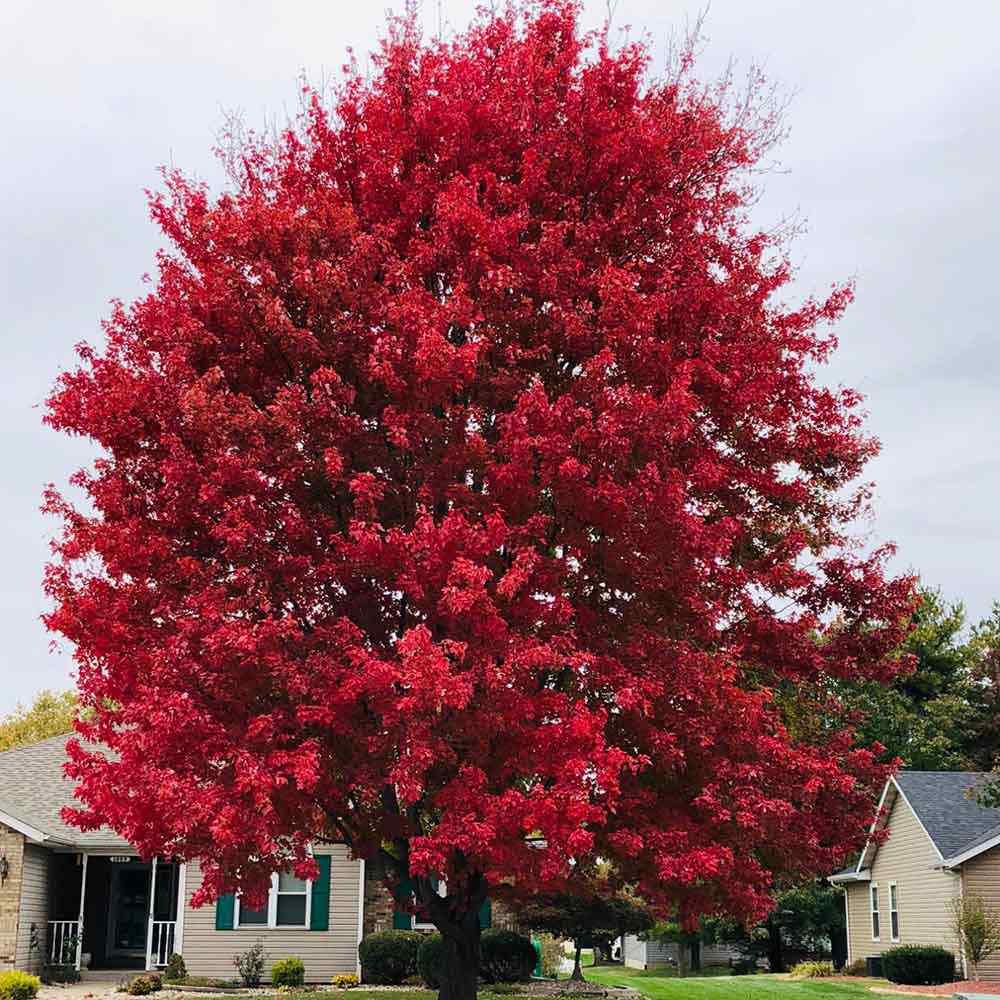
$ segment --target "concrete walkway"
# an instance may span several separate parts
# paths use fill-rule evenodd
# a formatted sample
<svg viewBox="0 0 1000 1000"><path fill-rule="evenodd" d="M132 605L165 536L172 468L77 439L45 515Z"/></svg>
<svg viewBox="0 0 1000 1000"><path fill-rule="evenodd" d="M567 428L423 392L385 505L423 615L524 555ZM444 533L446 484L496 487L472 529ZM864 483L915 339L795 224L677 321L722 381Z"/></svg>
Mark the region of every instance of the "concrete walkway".
<svg viewBox="0 0 1000 1000"><path fill-rule="evenodd" d="M98 981L100 982L81 982L73 984L57 985L43 985L38 994L38 1000L102 1000L116 995L117 982Z"/></svg>

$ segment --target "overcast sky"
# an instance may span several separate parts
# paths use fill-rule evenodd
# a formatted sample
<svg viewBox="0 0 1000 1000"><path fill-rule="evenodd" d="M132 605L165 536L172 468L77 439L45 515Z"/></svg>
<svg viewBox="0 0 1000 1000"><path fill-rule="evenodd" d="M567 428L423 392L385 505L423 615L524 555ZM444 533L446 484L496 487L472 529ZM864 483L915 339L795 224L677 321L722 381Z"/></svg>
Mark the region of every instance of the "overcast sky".
<svg viewBox="0 0 1000 1000"><path fill-rule="evenodd" d="M772 175L758 211L762 223L798 212L809 224L797 247L797 292L821 291L837 278L857 277L858 299L840 328L841 350L825 377L860 387L884 451L870 469L878 484L874 538L898 542L898 568L919 570L925 582L966 603L972 618L984 616L1000 593L1000 544L996 501L1000 477L1000 424L997 420L1000 210L1000 89L994 64L1000 14L998 0L959 0L944 11L938 0L842 0L837 4L786 0L714 0L708 14L703 72L714 76L727 59L763 63L774 80L796 95L789 111L790 137L780 152L785 172ZM210 151L226 110L240 109L251 126L295 110L300 73L315 81L337 74L347 45L366 53L376 41L386 4L332 0L159 0L5 1L0 6L0 327L2 476L0 480L0 516L6 528L0 583L0 714L44 688L69 686L72 663L67 652L53 651L38 618L44 607L40 583L51 527L37 511L44 482L60 482L92 456L87 444L61 438L41 426L41 405L57 372L72 363L75 342L100 339L100 322L112 297L133 298L160 239L147 218L143 189L158 184L157 166L170 162L217 185L221 176ZM648 31L661 58L670 34L702 9L699 0L618 0L614 23ZM444 0L440 17L453 28L467 22L475 0ZM425 0L425 21L436 30L439 4ZM604 2L586 8L590 24L604 19Z"/></svg>

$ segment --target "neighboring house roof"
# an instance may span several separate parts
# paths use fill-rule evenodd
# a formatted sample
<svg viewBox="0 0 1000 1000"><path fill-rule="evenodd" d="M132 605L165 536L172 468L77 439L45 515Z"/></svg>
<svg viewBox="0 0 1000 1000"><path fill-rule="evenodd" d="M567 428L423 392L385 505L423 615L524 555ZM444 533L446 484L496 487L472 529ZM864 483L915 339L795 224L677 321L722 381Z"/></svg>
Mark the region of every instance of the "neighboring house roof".
<svg viewBox="0 0 1000 1000"><path fill-rule="evenodd" d="M983 772L946 772L902 771L887 781L879 806L882 813L872 828L872 832L886 825L889 813L897 798L901 797L909 807L941 859L941 867L950 868L1000 844L1000 808L983 807L975 798L975 789L991 776ZM830 876L829 880L835 882L862 881L870 878L870 866L877 848L870 839L856 865Z"/></svg>
<svg viewBox="0 0 1000 1000"><path fill-rule="evenodd" d="M62 808L81 804L74 797L74 782L63 774L63 766L67 759L66 746L69 735L60 735L30 746L0 752L0 820L19 830L31 839L79 849L133 850L127 842L108 828L84 832L65 823L61 817Z"/></svg>
<svg viewBox="0 0 1000 1000"><path fill-rule="evenodd" d="M896 783L942 857L947 859L962 852L1000 824L1000 809L982 807L975 799L974 791L989 775L979 772L936 772L902 771L895 778Z"/></svg>

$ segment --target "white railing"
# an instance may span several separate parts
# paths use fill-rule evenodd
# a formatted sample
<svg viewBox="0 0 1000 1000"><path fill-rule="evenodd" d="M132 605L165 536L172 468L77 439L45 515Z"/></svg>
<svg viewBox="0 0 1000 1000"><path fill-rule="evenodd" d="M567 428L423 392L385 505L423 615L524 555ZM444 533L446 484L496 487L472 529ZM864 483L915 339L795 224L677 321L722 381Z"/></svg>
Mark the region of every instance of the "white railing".
<svg viewBox="0 0 1000 1000"><path fill-rule="evenodd" d="M52 964L75 964L78 938L79 920L62 920L60 921L48 921L48 949L49 959Z"/></svg>
<svg viewBox="0 0 1000 1000"><path fill-rule="evenodd" d="M176 920L169 921L153 921L151 939L151 958L153 966L161 969L167 965L170 955L173 953L176 927Z"/></svg>

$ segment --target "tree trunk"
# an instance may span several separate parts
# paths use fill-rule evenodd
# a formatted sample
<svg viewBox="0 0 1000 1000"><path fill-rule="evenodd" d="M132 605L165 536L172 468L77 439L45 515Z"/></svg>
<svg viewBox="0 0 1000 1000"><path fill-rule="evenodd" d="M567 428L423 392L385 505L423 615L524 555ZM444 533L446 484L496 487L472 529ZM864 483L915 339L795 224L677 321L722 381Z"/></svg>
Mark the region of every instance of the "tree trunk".
<svg viewBox="0 0 1000 1000"><path fill-rule="evenodd" d="M701 944L700 940L693 940L690 944L691 966L691 970L695 972L701 971Z"/></svg>
<svg viewBox="0 0 1000 1000"><path fill-rule="evenodd" d="M574 968L571 977L571 981L584 981L584 977L582 972L581 957L582 945L575 942L575 947Z"/></svg>
<svg viewBox="0 0 1000 1000"><path fill-rule="evenodd" d="M689 967L689 947L687 943L683 941L678 941L678 957L677 974L679 978L683 978L688 975Z"/></svg>
<svg viewBox="0 0 1000 1000"><path fill-rule="evenodd" d="M472 911L463 915L460 921L441 928L444 953L444 959L438 1000L476 1000L480 963L480 939L481 931L478 912Z"/></svg>
<svg viewBox="0 0 1000 1000"><path fill-rule="evenodd" d="M768 937L768 949L769 971L773 973L786 972L784 963L781 930L780 925L772 919L767 921Z"/></svg>

